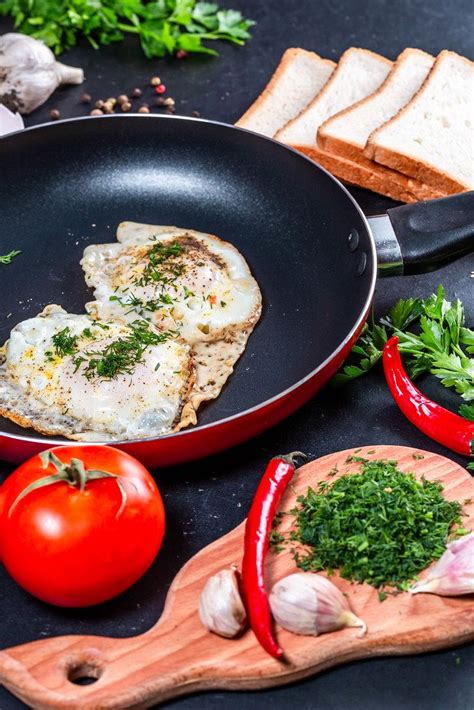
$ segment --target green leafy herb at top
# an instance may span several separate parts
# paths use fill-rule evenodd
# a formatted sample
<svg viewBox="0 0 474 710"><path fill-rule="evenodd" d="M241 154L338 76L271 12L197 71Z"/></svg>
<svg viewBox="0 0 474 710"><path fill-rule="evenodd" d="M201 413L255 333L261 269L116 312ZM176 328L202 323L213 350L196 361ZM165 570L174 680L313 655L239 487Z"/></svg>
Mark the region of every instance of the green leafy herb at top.
<svg viewBox="0 0 474 710"><path fill-rule="evenodd" d="M454 389L467 402L474 401L474 360L470 355L474 354L474 330L465 327L464 307L459 299L452 303L446 300L443 287L439 285L436 293L425 299L415 298L400 300L378 324L366 325L360 337L353 348L349 361L333 379L334 384L343 384L363 375L371 369L380 360L384 346L390 336L396 334L399 339L399 348L410 376L412 380L424 373L430 373L439 378L444 386ZM467 418L474 418L474 406L463 404L460 408L460 414Z"/></svg>
<svg viewBox="0 0 474 710"><path fill-rule="evenodd" d="M296 507L289 512L294 518L291 531L286 537L286 542L300 543L302 547L293 551L297 566L305 570L333 572L337 569L343 578L358 582L366 582L385 592L405 591L418 573L443 554L450 534L465 534L465 530L460 527L453 532L453 526L461 522L461 504L444 500L441 484L423 479L418 482L413 474L400 472L394 460L368 460L358 457L350 457L346 463L358 463L361 471L344 475L332 482L321 482L317 490L308 487L307 493L298 497ZM272 540L278 547L282 547L284 537L276 530Z"/></svg>
<svg viewBox="0 0 474 710"><path fill-rule="evenodd" d="M75 46L79 37L84 36L94 48L123 40L126 34L137 34L146 57L163 57L179 50L191 53L202 53L216 55L216 51L203 44L203 40L222 40L241 45L250 38L249 29L255 22L244 18L238 10L220 9L216 3L189 0L0 0L0 15L9 15L14 19L16 30L42 40L58 54Z"/></svg>
<svg viewBox="0 0 474 710"><path fill-rule="evenodd" d="M13 259L21 253L21 251L17 250L13 250L8 253L9 254L1 255L0 256L0 264L6 265L11 263Z"/></svg>
<svg viewBox="0 0 474 710"><path fill-rule="evenodd" d="M110 343L101 351L92 351L82 352L75 357L73 361L77 370L82 367L81 371L87 379L100 378L111 379L120 374L131 374L138 363L142 361L144 354L148 347L162 343L178 334L174 331L158 332L152 331L146 321L139 320L129 325L129 335L118 338Z"/></svg>

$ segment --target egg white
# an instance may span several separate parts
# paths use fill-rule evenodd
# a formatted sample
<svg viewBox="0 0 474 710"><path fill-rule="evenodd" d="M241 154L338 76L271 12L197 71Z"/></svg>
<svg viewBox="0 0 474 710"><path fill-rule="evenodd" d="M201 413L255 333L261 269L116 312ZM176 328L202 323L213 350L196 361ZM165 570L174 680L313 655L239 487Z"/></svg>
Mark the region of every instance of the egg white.
<svg viewBox="0 0 474 710"><path fill-rule="evenodd" d="M252 327L261 315L261 294L245 260L234 246L214 236L190 230L122 222L117 231L118 243L87 246L81 261L87 284L94 288L95 302L88 304L88 309L100 318L119 318L123 320L133 320L139 316L148 319L160 328L178 328L184 341L191 345L198 342L222 339L229 331ZM157 242L166 245L178 243L184 251L171 261L171 266L182 266L184 272L166 285L159 283L138 284L148 260L148 252ZM145 304L164 296L172 302L160 304L158 310L148 311ZM145 306L133 306L133 296Z"/></svg>
<svg viewBox="0 0 474 710"><path fill-rule="evenodd" d="M0 351L0 413L23 426L31 426L45 434L57 434L78 440L97 441L130 440L163 435L195 421L195 410L188 398L195 379L194 365L188 345L173 339L154 345L149 345L130 373L121 372L109 379L97 376L85 377L86 365L91 352L100 353L111 343L130 334L130 326L122 321L99 323L87 315L75 315L67 313L59 306L53 305L47 307L39 316L22 322L13 329L9 339ZM52 337L66 328L71 336L77 336L75 357L86 357L79 366L72 355L59 356L54 348Z"/></svg>
<svg viewBox="0 0 474 710"><path fill-rule="evenodd" d="M244 258L234 246L212 235L176 227L150 225L123 221L118 227L116 243L87 246L81 263L87 284L94 288L94 301L85 306L93 317L129 321L139 317L149 320L159 329L175 329L182 341L190 345L196 365L196 383L191 397L196 409L200 402L217 397L246 345L248 338L260 317L262 302L260 290ZM140 283L149 260L150 250L157 244L168 246L178 243L182 252L164 266L163 276L171 276L169 283ZM172 269L180 266L183 272L174 277ZM160 298L171 302L162 304ZM146 308L151 302L153 309Z"/></svg>

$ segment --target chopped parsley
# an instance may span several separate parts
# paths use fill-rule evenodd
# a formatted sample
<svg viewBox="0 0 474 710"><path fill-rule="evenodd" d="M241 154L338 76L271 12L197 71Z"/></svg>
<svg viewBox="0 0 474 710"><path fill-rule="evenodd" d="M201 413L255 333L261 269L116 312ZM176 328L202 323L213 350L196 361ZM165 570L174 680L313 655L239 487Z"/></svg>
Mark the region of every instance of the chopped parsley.
<svg viewBox="0 0 474 710"><path fill-rule="evenodd" d="M57 356L64 357L67 355L71 355L75 352L77 344L78 336L71 335L70 329L67 325L64 329L52 336L52 342L54 346L54 351Z"/></svg>
<svg viewBox="0 0 474 710"><path fill-rule="evenodd" d="M77 371L84 364L82 373L89 380L96 377L111 379L120 374L131 374L138 363L142 361L144 354L148 347L162 343L177 335L176 331L156 332L152 331L146 321L137 320L129 326L129 332L127 336L118 338L105 347L103 351L89 351L75 357L73 361Z"/></svg>
<svg viewBox="0 0 474 710"><path fill-rule="evenodd" d="M303 546L293 552L297 566L304 570L319 571L326 570L330 575L337 569L342 578L361 583L365 581L381 591L379 597L382 601L386 594L406 590L418 573L443 554L454 524L460 526L462 510L460 503L446 500L443 496L441 484L423 479L419 482L412 473L404 473L398 469L396 461L380 460L369 461L352 456L348 462L360 463L360 472L343 475L333 482L321 482L316 490L308 487L307 494L298 496L296 507L289 512L294 516L294 526L285 539ZM453 533L463 535L466 531L459 526ZM281 547L281 536L272 538Z"/></svg>
<svg viewBox="0 0 474 710"><path fill-rule="evenodd" d="M176 278L184 273L186 267L182 264L176 264L175 259L183 253L183 248L176 240L170 244L156 243L152 246L148 253L148 262L141 277L136 283L140 286L161 282L164 286L173 282Z"/></svg>
<svg viewBox="0 0 474 710"><path fill-rule="evenodd" d="M13 259L21 253L21 251L17 250L13 250L7 254L3 255L0 255L0 264L6 265L11 263Z"/></svg>
<svg viewBox="0 0 474 710"><path fill-rule="evenodd" d="M176 258L182 254L184 248L175 240L172 244L155 243L149 250L147 256L148 260L141 276L134 283L141 288L154 283L160 291L155 298L145 300L131 292L124 299L123 295L128 289L121 289L121 296L116 293L109 297L109 301L115 302L124 308L127 308L126 315L134 311L141 315L146 311L151 312L156 312L164 306L174 305L175 300L164 288L169 287L177 292L176 279L186 272L185 264L176 263ZM184 299L194 294L184 286Z"/></svg>

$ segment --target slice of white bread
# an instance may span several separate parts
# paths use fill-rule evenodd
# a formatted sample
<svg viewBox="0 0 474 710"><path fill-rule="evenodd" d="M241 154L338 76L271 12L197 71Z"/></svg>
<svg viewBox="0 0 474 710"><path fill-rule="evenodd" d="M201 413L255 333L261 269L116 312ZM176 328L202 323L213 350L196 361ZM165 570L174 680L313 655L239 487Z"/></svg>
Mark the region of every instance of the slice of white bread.
<svg viewBox="0 0 474 710"><path fill-rule="evenodd" d="M411 179L399 172L375 163L363 154L370 134L377 128L395 115L413 96L419 89L429 73L435 61L434 57L420 50L408 48L400 54L391 71L381 86L372 94L340 112L323 123L319 129L317 136L318 147L326 151L356 162L377 174L379 178L399 184L402 190L411 192L419 199L430 199L434 197L440 197L444 195L419 181Z"/></svg>
<svg viewBox="0 0 474 710"><path fill-rule="evenodd" d="M336 66L334 62L322 58L316 53L297 48L290 48L285 51L276 70L265 88L258 98L243 115L235 125L249 129L270 137L288 121L298 115L321 90L333 72Z"/></svg>
<svg viewBox="0 0 474 710"><path fill-rule="evenodd" d="M365 151L366 156L380 163L418 179L438 190L449 194L474 188L474 63L452 52L443 51L437 58L431 72L418 93L398 114L370 135Z"/></svg>
<svg viewBox="0 0 474 710"><path fill-rule="evenodd" d="M303 111L276 133L275 138L291 145L305 146L309 148L315 147L317 132L322 123L335 114L347 107L364 98L376 90L385 79L392 67L392 62L387 59L368 50L357 48L349 48L342 56L333 75L321 91Z"/></svg>
<svg viewBox="0 0 474 710"><path fill-rule="evenodd" d="M408 48L399 55L391 71L379 89L364 99L345 109L323 123L318 132L318 145L324 149L332 151L351 159L357 159L364 156L363 152L370 134L383 124L395 116L413 97L420 88L430 71L435 61L434 57L420 50Z"/></svg>
<svg viewBox="0 0 474 710"><path fill-rule="evenodd" d="M376 91L386 78L393 66L389 60L368 50L357 48L349 48L342 56L334 73L316 98L297 116L276 133L275 138L303 152L341 179L402 201L409 202L441 196L440 193L401 175L390 175L391 171L377 170L373 163L359 165L347 158L330 153L319 148L316 143L317 131L324 122L335 114Z"/></svg>

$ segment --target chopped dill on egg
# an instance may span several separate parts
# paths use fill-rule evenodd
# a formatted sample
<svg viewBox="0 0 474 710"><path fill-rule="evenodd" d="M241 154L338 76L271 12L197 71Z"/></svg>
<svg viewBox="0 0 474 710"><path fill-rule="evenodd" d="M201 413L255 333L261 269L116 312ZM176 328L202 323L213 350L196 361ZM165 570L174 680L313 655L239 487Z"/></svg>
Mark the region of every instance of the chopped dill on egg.
<svg viewBox="0 0 474 710"><path fill-rule="evenodd" d="M64 329L52 336L52 342L54 346L55 354L60 357L64 357L67 355L71 355L75 352L78 338L78 336L71 335L70 329L67 325Z"/></svg>
<svg viewBox="0 0 474 710"><path fill-rule="evenodd" d="M140 286L144 286L156 282L167 284L184 273L186 267L182 264L175 264L174 260L182 254L183 248L177 241L173 241L171 244L155 243L148 252L148 261L141 277L136 283Z"/></svg>
<svg viewBox="0 0 474 710"><path fill-rule="evenodd" d="M75 357L73 362L77 371L84 364L82 374L89 380L96 377L111 379L120 374L131 374L138 363L142 361L144 354L148 347L162 343L178 335L177 331L153 332L150 328L148 322L141 320L136 320L129 327L129 335L114 340L101 351L90 351Z"/></svg>

